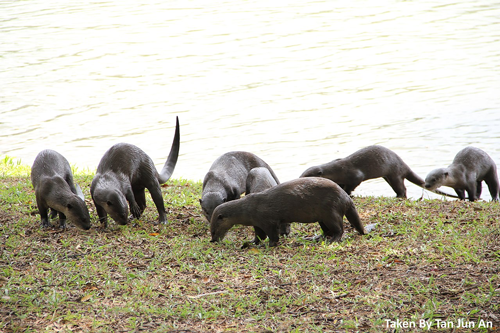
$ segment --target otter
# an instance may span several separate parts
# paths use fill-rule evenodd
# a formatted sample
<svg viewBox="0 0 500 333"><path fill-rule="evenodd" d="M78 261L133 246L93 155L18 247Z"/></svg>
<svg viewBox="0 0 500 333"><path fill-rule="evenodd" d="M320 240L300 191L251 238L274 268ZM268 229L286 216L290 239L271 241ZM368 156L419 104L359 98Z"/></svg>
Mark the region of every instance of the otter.
<svg viewBox="0 0 500 333"><path fill-rule="evenodd" d="M65 157L54 150L47 149L41 151L36 157L31 169L31 181L35 191L36 200L41 220L41 225L44 229L50 226L48 213L49 207L51 210L50 218L55 218L59 213L59 227L66 230L66 217L80 228L86 230L90 229L91 225L89 212L84 199L83 194L79 186L74 184L73 175L69 163Z"/></svg>
<svg viewBox="0 0 500 333"><path fill-rule="evenodd" d="M204 177L202 189L202 196L199 201L204 215L209 222L210 222L213 211L219 205L225 202L237 199L246 191L246 180L251 169L258 167L263 167L268 169L275 182L279 185L279 180L269 165L256 155L252 153L243 151L232 151L222 155L214 161L208 172Z"/></svg>
<svg viewBox="0 0 500 333"><path fill-rule="evenodd" d="M434 190L441 186L448 186L453 188L461 200L465 200L465 191L467 192L469 201L474 201L480 198L482 190L482 181L484 180L487 184L491 195L492 201L498 201L499 189L499 183L496 164L488 154L481 149L469 146L459 151L456 155L452 163L446 168L440 168L432 170L427 176L425 180L425 189Z"/></svg>
<svg viewBox="0 0 500 333"><path fill-rule="evenodd" d="M321 177L329 179L337 183L349 195L363 181L376 178L383 177L395 192L398 198L407 198L404 182L405 178L420 187L424 188L425 181L411 170L407 164L393 151L380 145L373 145L361 149L344 158L339 158L327 163L317 166L311 167L304 171L300 177ZM435 193L457 198L456 196L434 189Z"/></svg>
<svg viewBox="0 0 500 333"><path fill-rule="evenodd" d="M324 235L329 241L340 241L343 234L343 216L346 216L350 223L361 235L365 235L365 230L351 198L334 182L325 178L311 177L296 179L277 185L262 192L246 195L241 199L221 204L214 210L211 221L211 242L218 242L222 240L229 229L235 224L239 224L256 227L256 240L269 238L269 246L276 246L279 240L279 224L295 222L308 223L319 222Z"/></svg>
<svg viewBox="0 0 500 333"><path fill-rule="evenodd" d="M145 152L135 145L124 143L115 144L103 155L91 184L91 193L100 221L105 229L107 225L107 214L120 225L128 224L128 205L134 218L139 218L142 214L146 207L145 188L149 190L159 214L159 222L164 224L168 223L160 186L170 178L174 170L178 157L180 145L180 138L179 121L177 116L174 138L169 155L159 174L152 160Z"/></svg>

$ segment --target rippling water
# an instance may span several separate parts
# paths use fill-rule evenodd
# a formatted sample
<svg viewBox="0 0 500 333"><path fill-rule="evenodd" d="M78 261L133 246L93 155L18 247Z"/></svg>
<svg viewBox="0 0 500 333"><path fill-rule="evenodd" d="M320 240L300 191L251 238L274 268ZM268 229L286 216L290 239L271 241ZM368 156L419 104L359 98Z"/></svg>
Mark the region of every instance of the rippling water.
<svg viewBox="0 0 500 333"><path fill-rule="evenodd" d="M242 2L168 1L142 3L122 0L81 3L34 1L0 1L0 154L9 154L30 165L38 152L45 148L56 149L77 166L95 168L104 152L114 143L124 141L139 145L161 166L168 155L177 114L181 123L181 153L174 176L201 180L215 158L230 150L247 150L258 154L273 167L282 181L298 177L307 167L347 155L367 145L382 144L396 151L422 178L435 167L447 166L462 147L472 145L485 149L498 163L500 155L500 4L494 1L427 2L423 1L301 1L272 2L259 0ZM362 184L355 193L394 196L393 190L381 180ZM409 196L420 197L422 190L408 183Z"/></svg>

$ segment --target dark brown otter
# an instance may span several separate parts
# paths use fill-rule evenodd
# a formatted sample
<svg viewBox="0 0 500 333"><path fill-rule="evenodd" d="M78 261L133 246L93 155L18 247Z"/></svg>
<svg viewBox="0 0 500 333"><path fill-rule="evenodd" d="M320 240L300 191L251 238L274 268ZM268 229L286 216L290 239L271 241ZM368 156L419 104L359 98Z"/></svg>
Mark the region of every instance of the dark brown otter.
<svg viewBox="0 0 500 333"><path fill-rule="evenodd" d="M408 179L412 183L424 188L425 181L411 170L407 164L393 151L382 146L377 145L373 145L361 149L344 158L340 158L324 164L308 168L300 177L321 177L329 179L335 182L344 189L345 192L350 195L353 190L363 181L376 178L383 177L396 193L398 198L406 198L406 188L404 184L404 179ZM456 196L435 190L438 194L454 197Z"/></svg>
<svg viewBox="0 0 500 333"><path fill-rule="evenodd" d="M180 137L179 122L177 117L174 138L169 155L160 173L159 174L152 160L143 150L134 145L125 143L114 144L104 155L99 164L91 185L91 194L95 204L99 219L106 228L108 213L118 224L125 225L128 221L128 205L134 218L139 218L146 207L145 188L149 190L159 214L159 223L168 223L160 186L168 180L173 172L178 158L180 143Z"/></svg>
<svg viewBox="0 0 500 333"><path fill-rule="evenodd" d="M457 153L452 163L446 168L435 169L428 174L425 180L425 188L429 190L434 190L441 186L448 186L453 188L461 200L465 200L465 191L467 192L469 200L472 201L479 199L482 191L482 181L484 180L487 184L493 201L498 201L499 189L499 183L496 164L488 154L479 148L471 147L466 147Z"/></svg>
<svg viewBox="0 0 500 333"><path fill-rule="evenodd" d="M276 183L279 184L279 180L269 165L256 155L252 153L243 151L233 151L224 154L215 160L204 178L202 196L200 203L204 215L209 222L214 209L219 205L225 202L237 199L246 191L246 183L249 172L254 168L261 167L268 169Z"/></svg>
<svg viewBox="0 0 500 333"><path fill-rule="evenodd" d="M51 216L53 218L59 213L59 227L65 229L66 227L66 217L77 226L87 231L91 226L89 211L86 205L80 188L74 184L73 176L70 165L66 158L54 150L47 149L40 152L35 159L31 171L31 178L32 184L35 190L36 201L41 218L41 225L45 228L50 226L48 214L49 207L52 211Z"/></svg>
<svg viewBox="0 0 500 333"><path fill-rule="evenodd" d="M330 241L340 241L343 234L343 216L345 215L352 226L361 234L365 234L364 228L351 198L335 183L327 179L315 177L309 178L300 178L280 184L262 192L247 195L240 199L219 205L214 211L211 221L211 228L212 242L221 241L227 232L233 225L237 224L258 227L254 230L259 233L257 239L264 239L269 236L269 246L276 246L279 239L279 226L284 223L298 222L305 223L319 222L325 237Z"/></svg>

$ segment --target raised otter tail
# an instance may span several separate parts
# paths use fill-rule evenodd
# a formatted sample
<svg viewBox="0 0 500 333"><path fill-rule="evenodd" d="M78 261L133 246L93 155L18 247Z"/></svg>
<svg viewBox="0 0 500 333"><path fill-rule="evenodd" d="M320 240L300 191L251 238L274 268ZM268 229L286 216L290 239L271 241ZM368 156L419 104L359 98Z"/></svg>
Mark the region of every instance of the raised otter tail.
<svg viewBox="0 0 500 333"><path fill-rule="evenodd" d="M353 203L352 203L346 212L345 215L350 223L352 227L354 227L361 235L365 235L366 233L362 223L358 214Z"/></svg>
<svg viewBox="0 0 500 333"><path fill-rule="evenodd" d="M180 136L179 121L177 116L176 119L176 128L174 138L168 158L159 174L158 180L160 184L166 183L171 176L175 168L178 157L180 145Z"/></svg>
<svg viewBox="0 0 500 333"><path fill-rule="evenodd" d="M404 178L408 179L411 182L419 186L420 187L440 195L442 195L454 198L458 198L458 196L456 195L447 193L442 191L438 189L430 190L426 188L425 187L425 181L417 175L412 171L410 170L409 174Z"/></svg>

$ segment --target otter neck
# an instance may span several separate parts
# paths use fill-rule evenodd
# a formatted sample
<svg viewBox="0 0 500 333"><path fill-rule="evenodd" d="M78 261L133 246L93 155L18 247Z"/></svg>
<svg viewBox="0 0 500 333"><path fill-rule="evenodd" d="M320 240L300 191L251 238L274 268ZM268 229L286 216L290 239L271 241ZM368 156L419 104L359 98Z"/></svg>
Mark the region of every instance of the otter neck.
<svg viewBox="0 0 500 333"><path fill-rule="evenodd" d="M452 187L458 187L462 186L467 183L466 182L465 175L466 174L465 167L461 165L454 165L448 167L444 169L444 172L448 172L448 176L445 179L442 185Z"/></svg>
<svg viewBox="0 0 500 333"><path fill-rule="evenodd" d="M54 176L49 179L41 179L41 181L46 186L41 186L40 191L46 192L46 201L48 206L67 215L68 210L67 206L75 197L79 197L71 191L70 187L62 177L58 176Z"/></svg>

